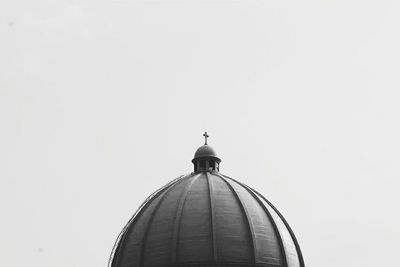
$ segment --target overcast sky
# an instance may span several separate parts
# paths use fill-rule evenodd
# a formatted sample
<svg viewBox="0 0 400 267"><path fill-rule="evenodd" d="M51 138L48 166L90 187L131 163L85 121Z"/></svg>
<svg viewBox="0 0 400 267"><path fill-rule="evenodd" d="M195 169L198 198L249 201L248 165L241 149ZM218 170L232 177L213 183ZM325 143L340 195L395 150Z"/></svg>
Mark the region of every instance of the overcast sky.
<svg viewBox="0 0 400 267"><path fill-rule="evenodd" d="M400 248L400 126L399 122L400 108L400 32L400 1L317 0L293 1L166 1L100 0L57 1L1 0L0 8L0 265L6 267L34 266L41 267L92 267L105 266L118 233L143 200L155 190L178 176L192 171L191 160L197 147L203 144L203 131L208 130L210 143L222 158L221 171L258 190L281 210L297 235L308 267L372 267L397 265Z"/></svg>

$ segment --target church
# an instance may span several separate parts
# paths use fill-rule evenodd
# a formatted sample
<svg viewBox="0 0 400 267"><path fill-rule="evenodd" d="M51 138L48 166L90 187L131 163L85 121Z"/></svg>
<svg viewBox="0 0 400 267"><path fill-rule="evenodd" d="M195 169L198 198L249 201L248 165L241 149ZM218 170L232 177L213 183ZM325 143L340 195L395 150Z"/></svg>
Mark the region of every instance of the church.
<svg viewBox="0 0 400 267"><path fill-rule="evenodd" d="M254 266L265 267L305 267L300 247L293 232L288 223L282 215L265 197L255 190L237 180L220 173L220 166L221 160L215 151L206 141L209 136L205 132L205 144L198 148L192 160L194 171L188 175L183 175L169 183L148 197L124 228L115 243L109 263L110 267L246 267Z"/></svg>

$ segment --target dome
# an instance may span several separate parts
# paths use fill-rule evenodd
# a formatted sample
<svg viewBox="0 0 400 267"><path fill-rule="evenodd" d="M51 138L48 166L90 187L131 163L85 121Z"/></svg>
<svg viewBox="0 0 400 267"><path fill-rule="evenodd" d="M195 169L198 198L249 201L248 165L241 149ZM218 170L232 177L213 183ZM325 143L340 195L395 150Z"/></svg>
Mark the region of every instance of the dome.
<svg viewBox="0 0 400 267"><path fill-rule="evenodd" d="M215 151L211 146L207 145L202 145L204 146L199 147L195 153L194 158L211 157L218 158L218 157Z"/></svg>
<svg viewBox="0 0 400 267"><path fill-rule="evenodd" d="M111 267L159 267L163 266L219 267L232 266L241 267L254 266L277 267L304 267L302 255L294 234L286 221L276 208L260 194L253 189L235 180L216 171L199 171L177 178L150 196L142 205L123 230L117 240L111 261ZM204 146L199 149L201 153L205 152L216 153L210 147Z"/></svg>

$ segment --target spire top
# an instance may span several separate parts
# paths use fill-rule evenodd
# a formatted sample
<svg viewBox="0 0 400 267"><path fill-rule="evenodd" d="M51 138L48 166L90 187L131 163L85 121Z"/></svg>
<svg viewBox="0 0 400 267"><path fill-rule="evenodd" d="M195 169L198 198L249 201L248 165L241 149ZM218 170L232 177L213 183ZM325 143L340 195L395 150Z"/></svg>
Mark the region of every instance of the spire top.
<svg viewBox="0 0 400 267"><path fill-rule="evenodd" d="M207 143L207 139L209 136L206 131L203 135L205 138L205 145L209 145Z"/></svg>

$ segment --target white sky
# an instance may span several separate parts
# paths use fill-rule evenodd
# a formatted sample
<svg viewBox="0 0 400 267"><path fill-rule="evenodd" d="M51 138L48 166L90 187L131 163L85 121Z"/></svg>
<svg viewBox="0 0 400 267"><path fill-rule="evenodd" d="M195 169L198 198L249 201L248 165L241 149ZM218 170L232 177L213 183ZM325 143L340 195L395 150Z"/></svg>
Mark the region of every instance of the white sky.
<svg viewBox="0 0 400 267"><path fill-rule="evenodd" d="M222 157L221 171L259 190L281 210L295 231L303 251L307 267L361 267L396 266L400 249L399 189L400 185L400 83L399 79L400 63L400 1L333 1L147 1L109 0L53 1L3 0L0 4L0 245L0 266L77 267L105 266L115 238L137 207L150 193L178 176L192 171L191 158L203 141L202 134L206 129L211 136L209 142Z"/></svg>

